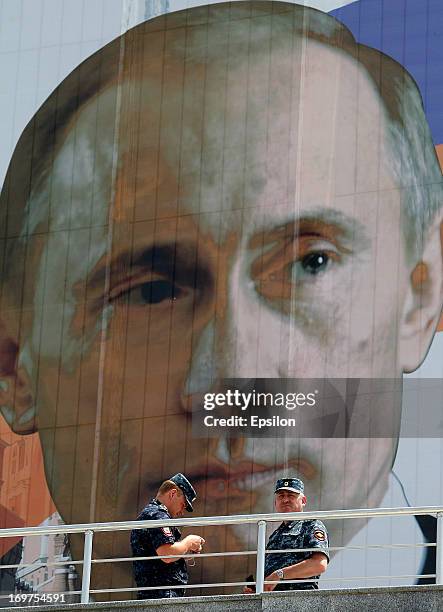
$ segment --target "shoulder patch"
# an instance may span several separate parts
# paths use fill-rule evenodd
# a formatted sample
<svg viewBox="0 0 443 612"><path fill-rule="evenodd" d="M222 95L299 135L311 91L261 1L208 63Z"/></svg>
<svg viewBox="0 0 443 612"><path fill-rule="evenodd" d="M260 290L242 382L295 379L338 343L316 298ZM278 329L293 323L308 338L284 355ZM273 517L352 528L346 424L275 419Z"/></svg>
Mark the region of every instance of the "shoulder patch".
<svg viewBox="0 0 443 612"><path fill-rule="evenodd" d="M161 529L165 536L172 537L172 532L170 528L168 527L162 527Z"/></svg>
<svg viewBox="0 0 443 612"><path fill-rule="evenodd" d="M318 540L319 541L324 541L326 540L326 536L325 532L318 529L316 530L315 530L313 534L314 538Z"/></svg>

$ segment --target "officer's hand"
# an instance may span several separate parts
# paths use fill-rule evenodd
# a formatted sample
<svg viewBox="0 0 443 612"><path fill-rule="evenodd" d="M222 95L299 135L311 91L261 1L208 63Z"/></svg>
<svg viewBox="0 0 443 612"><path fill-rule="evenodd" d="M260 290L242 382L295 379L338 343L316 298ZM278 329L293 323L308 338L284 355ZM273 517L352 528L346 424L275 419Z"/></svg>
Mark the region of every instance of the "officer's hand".
<svg viewBox="0 0 443 612"><path fill-rule="evenodd" d="M280 580L278 576L274 572L265 578L265 581L273 581L277 582ZM264 590L265 592L269 592L273 590L278 585L276 584L264 584Z"/></svg>
<svg viewBox="0 0 443 612"><path fill-rule="evenodd" d="M243 589L243 593L246 594L251 594L255 593L255 590L250 587L246 586L244 586Z"/></svg>
<svg viewBox="0 0 443 612"><path fill-rule="evenodd" d="M195 553L200 553L202 549L202 547L205 542L205 540L201 537L197 535L189 535L187 537L188 551Z"/></svg>

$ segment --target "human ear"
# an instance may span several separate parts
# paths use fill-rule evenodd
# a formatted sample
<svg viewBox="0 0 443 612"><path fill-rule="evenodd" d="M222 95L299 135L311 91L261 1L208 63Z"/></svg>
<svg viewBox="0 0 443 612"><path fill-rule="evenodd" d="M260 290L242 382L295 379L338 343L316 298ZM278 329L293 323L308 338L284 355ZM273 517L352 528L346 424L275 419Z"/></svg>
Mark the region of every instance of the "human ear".
<svg viewBox="0 0 443 612"><path fill-rule="evenodd" d="M400 329L399 348L399 354L401 369L406 373L416 370L424 360L429 349L441 316L443 297L443 224L441 217L433 224L426 236L422 255L413 268L409 276Z"/></svg>
<svg viewBox="0 0 443 612"><path fill-rule="evenodd" d="M36 414L30 379L25 367L21 362L19 348L17 342L8 334L4 325L0 323L0 411L14 433L25 435L36 432Z"/></svg>

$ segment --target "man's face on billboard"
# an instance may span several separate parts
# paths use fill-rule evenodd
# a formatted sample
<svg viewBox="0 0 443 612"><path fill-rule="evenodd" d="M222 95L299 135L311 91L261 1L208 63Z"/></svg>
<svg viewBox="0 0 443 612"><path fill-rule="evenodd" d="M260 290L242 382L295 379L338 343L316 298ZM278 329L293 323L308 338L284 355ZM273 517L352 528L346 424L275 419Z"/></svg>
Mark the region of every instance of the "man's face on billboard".
<svg viewBox="0 0 443 612"><path fill-rule="evenodd" d="M192 438L190 422L192 399L216 387L223 378L369 378L401 376L402 365L398 349L409 275L401 230L400 194L390 167L385 112L371 81L351 58L318 43L308 40L303 63L297 67L284 48L238 63L227 70L216 63L208 75L196 64L185 69L172 59L160 80L155 62L146 65L144 75L103 90L79 111L58 151L50 181L52 231L43 244L35 273L34 315L27 323L24 345L31 376L38 380L38 422L48 481L57 507L67 522L132 519L146 498L169 473L184 472L199 491L196 513L221 514L269 511L271 483L290 472L304 479L312 508L363 507L380 501L395 451L393 440L318 439L206 440ZM116 99L121 101L120 124L115 123Z"/></svg>

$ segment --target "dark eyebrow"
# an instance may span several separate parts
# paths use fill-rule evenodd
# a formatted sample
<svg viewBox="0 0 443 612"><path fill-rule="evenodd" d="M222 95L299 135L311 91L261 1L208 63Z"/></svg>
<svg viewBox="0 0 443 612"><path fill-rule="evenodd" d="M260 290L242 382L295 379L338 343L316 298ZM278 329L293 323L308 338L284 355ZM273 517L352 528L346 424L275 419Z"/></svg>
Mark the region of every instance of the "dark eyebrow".
<svg viewBox="0 0 443 612"><path fill-rule="evenodd" d="M365 237L368 239L366 227L362 223L353 217L349 216L338 210L327 208L318 208L303 214L299 215L299 221L318 221L328 225L336 226L337 229L341 231L343 237L350 239L357 237L362 239Z"/></svg>
<svg viewBox="0 0 443 612"><path fill-rule="evenodd" d="M100 262L87 280L87 289L96 289L104 286L107 274L111 274L111 285L123 277L129 270L146 269L180 278L186 277L188 284L197 274L197 270L201 278L203 272L197 262L197 251L195 246L188 244L167 243L163 244L157 244L132 251L128 249L112 258L111 263Z"/></svg>
<svg viewBox="0 0 443 612"><path fill-rule="evenodd" d="M174 250L172 246L157 248L153 246L136 251L126 250L112 258L110 262L103 262L99 263L88 279L87 286L92 289L102 287L105 282L106 277L109 273L113 276L118 275L131 268L152 267L154 256L159 257L159 262L164 262L174 260Z"/></svg>
<svg viewBox="0 0 443 612"><path fill-rule="evenodd" d="M329 229L333 233L342 239L352 241L357 240L362 249L368 247L371 242L365 227L360 221L335 209L325 208L315 208L308 211L297 211L297 214L284 220L276 226L271 228L265 227L255 232L249 244L249 248L254 248L258 246L278 240L282 237L286 238L295 236L299 233L308 232L315 235L317 230L320 236L324 230Z"/></svg>
<svg viewBox="0 0 443 612"><path fill-rule="evenodd" d="M343 230L343 233L353 235L356 233L366 233L365 227L361 222L350 216L345 214L339 210L327 208L318 208L305 213L299 214L299 219L302 220L312 221L317 220L329 225L334 225Z"/></svg>

